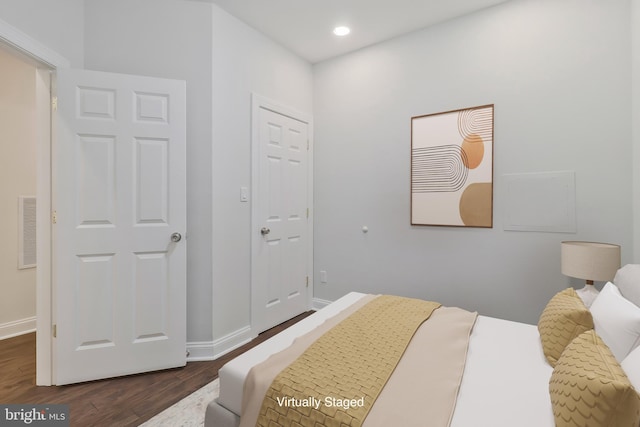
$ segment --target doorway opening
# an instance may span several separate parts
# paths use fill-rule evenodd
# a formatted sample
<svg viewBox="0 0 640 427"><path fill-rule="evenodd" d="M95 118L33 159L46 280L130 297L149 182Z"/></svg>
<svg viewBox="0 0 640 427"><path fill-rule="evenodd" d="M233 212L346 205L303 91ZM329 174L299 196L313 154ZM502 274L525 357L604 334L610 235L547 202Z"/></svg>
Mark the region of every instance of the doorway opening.
<svg viewBox="0 0 640 427"><path fill-rule="evenodd" d="M20 230L19 223L24 216L19 216L21 198L34 197L36 193L36 138L34 122L36 113L35 84L36 67L6 49L0 49L0 67L3 71L0 81L0 167L0 235L4 236L0 243L0 275L2 283L0 290L0 339L7 338L35 331L36 299L36 272L33 260L26 264L19 262L22 241L31 237L35 240L35 235L25 236L32 228Z"/></svg>
<svg viewBox="0 0 640 427"><path fill-rule="evenodd" d="M51 137L51 68L0 39L0 62L3 74L0 84L0 136L0 192L2 219L0 229L5 237L0 245L0 275L2 279L0 313L0 346L8 345L10 337L21 337L23 351L35 351L35 341L46 340L41 356L47 359L37 384L50 385L50 334L46 333L36 338L34 333L38 327L50 328L50 254L48 250L50 243L49 224L42 225L43 218L48 223L50 196L50 177L49 156ZM47 317L44 322L40 322L43 313ZM34 365L32 352L29 357Z"/></svg>

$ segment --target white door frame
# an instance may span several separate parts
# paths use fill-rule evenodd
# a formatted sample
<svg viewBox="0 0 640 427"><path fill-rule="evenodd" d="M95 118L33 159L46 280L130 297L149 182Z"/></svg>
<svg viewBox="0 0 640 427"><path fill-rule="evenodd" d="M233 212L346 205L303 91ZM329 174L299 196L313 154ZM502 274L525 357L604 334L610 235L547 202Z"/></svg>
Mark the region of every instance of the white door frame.
<svg viewBox="0 0 640 427"><path fill-rule="evenodd" d="M307 253L307 275L309 279L309 285L307 295L307 309L311 309L313 297L313 224L314 220L313 197L313 150L314 146L313 135L313 123L312 116L289 107L284 106L274 101L255 93L251 93L251 100L252 109L251 130L251 237L262 225L263 221L256 202L259 185L260 121L260 107L291 118L307 123L308 127L309 148L307 152L308 157L307 184L307 191L309 214L307 225L308 240ZM256 285L253 256L254 250L254 240L252 236L251 241L252 250L251 273L251 291L252 297L251 306L251 335L254 339L258 334L255 322L257 305L252 296L256 294L255 289Z"/></svg>
<svg viewBox="0 0 640 427"><path fill-rule="evenodd" d="M55 117L51 112L51 100L56 88L49 86L51 72L57 69L70 67L70 62L65 58L4 21L0 19L0 42L26 55L38 63L36 86L36 113L38 126L36 147L37 167L37 211L36 215L37 233L36 311L36 385L48 386L52 384L52 304L53 298L51 260L51 151L55 126Z"/></svg>

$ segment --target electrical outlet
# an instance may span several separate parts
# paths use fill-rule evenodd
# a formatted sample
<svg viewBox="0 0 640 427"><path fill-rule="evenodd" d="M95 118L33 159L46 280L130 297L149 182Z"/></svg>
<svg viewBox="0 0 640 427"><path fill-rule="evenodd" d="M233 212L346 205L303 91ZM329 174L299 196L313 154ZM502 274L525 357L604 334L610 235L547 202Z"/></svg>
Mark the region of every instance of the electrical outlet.
<svg viewBox="0 0 640 427"><path fill-rule="evenodd" d="M323 283L327 283L327 272L323 270L321 271L320 272L320 282Z"/></svg>

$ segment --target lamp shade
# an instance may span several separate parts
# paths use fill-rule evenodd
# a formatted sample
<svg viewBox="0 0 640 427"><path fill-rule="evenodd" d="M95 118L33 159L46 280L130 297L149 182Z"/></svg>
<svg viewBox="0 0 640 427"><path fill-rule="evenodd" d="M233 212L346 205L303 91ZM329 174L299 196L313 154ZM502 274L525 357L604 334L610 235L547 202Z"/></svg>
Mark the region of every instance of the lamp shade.
<svg viewBox="0 0 640 427"><path fill-rule="evenodd" d="M586 280L599 281L608 281L613 280L615 274L620 267L621 260L620 249L619 245L604 243L576 241L566 241L561 243L561 266L562 274L567 276Z"/></svg>

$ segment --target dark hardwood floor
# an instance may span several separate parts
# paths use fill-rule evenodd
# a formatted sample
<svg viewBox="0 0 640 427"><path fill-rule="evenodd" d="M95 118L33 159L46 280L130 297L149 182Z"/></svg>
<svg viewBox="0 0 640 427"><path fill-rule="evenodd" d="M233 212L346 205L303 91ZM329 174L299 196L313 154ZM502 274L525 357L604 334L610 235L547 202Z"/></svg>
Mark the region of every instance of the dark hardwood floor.
<svg viewBox="0 0 640 427"><path fill-rule="evenodd" d="M258 338L214 361L188 363L186 367L157 372L57 387L35 387L35 333L0 341L0 404L68 404L70 408L70 426L137 426L218 377L218 370L228 361L313 313L310 311L260 334Z"/></svg>

